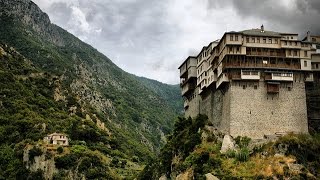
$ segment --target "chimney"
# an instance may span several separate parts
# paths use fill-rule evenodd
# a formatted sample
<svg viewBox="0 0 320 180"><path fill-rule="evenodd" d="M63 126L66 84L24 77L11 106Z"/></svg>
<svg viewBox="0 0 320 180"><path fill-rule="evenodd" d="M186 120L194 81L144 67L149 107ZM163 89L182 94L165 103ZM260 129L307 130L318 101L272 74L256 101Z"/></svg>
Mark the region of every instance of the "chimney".
<svg viewBox="0 0 320 180"><path fill-rule="evenodd" d="M310 42L311 42L311 38L310 31L307 31L307 41Z"/></svg>
<svg viewBox="0 0 320 180"><path fill-rule="evenodd" d="M261 32L264 33L265 32L264 29L264 25L262 23L261 28Z"/></svg>

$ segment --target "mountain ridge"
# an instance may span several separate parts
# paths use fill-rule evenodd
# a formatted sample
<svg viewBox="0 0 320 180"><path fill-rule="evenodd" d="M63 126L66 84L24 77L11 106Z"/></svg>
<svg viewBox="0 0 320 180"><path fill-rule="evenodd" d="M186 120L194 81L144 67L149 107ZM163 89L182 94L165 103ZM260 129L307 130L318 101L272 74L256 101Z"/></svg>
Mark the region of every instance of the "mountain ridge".
<svg viewBox="0 0 320 180"><path fill-rule="evenodd" d="M182 103L174 103L175 99L179 100L179 88L175 86L170 86L151 80L139 78L120 69L107 57L65 30L51 23L49 18L34 2L27 0L0 0L0 42L16 49L21 55L30 60L37 71L55 77L47 83L55 84L50 91L48 98L64 106L61 110L71 118L75 116L76 127L84 126L83 132L91 132L93 136L100 131L97 122L104 123L104 133L111 135L111 139L105 142L110 144L112 152L119 151L117 157L127 158L138 157L138 161L142 163L154 156L165 142L165 135L171 132L175 117L179 115L182 110ZM50 133L54 130L69 133L73 132L59 125L58 121L48 120L41 114L42 118L35 125L40 123L57 128L41 132L30 140L35 141L42 136ZM89 149L102 151L98 141L88 142L86 143ZM88 139L80 134L71 135L77 140ZM160 87L164 89L158 92L153 87ZM33 127L25 133L31 133L35 127ZM28 77L32 71L26 70ZM82 123L90 123L89 127ZM32 102L26 102L32 107ZM70 119L66 118L67 125ZM36 123L30 120L31 124Z"/></svg>

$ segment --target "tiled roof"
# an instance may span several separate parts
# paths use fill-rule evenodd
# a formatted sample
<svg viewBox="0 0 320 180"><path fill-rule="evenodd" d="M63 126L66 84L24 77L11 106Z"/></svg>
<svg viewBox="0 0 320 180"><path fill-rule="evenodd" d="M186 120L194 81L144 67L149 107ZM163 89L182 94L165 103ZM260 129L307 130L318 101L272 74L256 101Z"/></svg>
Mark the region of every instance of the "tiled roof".
<svg viewBox="0 0 320 180"><path fill-rule="evenodd" d="M53 133L49 135L46 136L67 136L65 134L61 133L55 133L57 132Z"/></svg>
<svg viewBox="0 0 320 180"><path fill-rule="evenodd" d="M268 36L277 37L281 37L281 33L277 32L269 31L261 31L261 29L249 29L251 30L247 30L239 31L242 33L246 35L261 36Z"/></svg>

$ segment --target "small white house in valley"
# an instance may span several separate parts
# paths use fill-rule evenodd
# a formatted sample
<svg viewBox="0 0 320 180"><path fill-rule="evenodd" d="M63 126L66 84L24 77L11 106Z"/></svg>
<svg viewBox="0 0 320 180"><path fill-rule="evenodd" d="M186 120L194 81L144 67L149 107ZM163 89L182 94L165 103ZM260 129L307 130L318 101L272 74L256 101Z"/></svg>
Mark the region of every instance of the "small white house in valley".
<svg viewBox="0 0 320 180"><path fill-rule="evenodd" d="M45 136L43 140L44 140L45 143L50 144L57 145L68 146L69 144L68 138L67 135L66 135L62 133L56 133L55 131L55 133Z"/></svg>

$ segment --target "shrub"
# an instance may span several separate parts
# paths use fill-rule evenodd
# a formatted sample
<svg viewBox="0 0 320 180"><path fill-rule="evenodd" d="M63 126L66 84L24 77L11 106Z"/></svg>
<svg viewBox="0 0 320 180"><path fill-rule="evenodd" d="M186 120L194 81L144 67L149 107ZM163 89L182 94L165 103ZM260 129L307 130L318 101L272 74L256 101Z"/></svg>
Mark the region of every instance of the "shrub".
<svg viewBox="0 0 320 180"><path fill-rule="evenodd" d="M239 150L235 155L236 160L242 162L248 161L249 157L249 150L247 148L243 148Z"/></svg>
<svg viewBox="0 0 320 180"><path fill-rule="evenodd" d="M239 136L235 138L235 140L236 144L241 148L239 149L248 147L249 144L251 140L252 139L246 136L243 137Z"/></svg>
<svg viewBox="0 0 320 180"><path fill-rule="evenodd" d="M236 155L236 151L234 150L228 149L226 153L225 152L226 157L230 158L234 158Z"/></svg>
<svg viewBox="0 0 320 180"><path fill-rule="evenodd" d="M63 147L59 146L57 149L57 151L59 154L63 153L64 150Z"/></svg>
<svg viewBox="0 0 320 180"><path fill-rule="evenodd" d="M67 169L74 166L77 162L78 159L76 155L72 154L70 154L60 157L55 158L55 164L58 169Z"/></svg>
<svg viewBox="0 0 320 180"><path fill-rule="evenodd" d="M41 156L43 152L42 151L39 147L34 146L33 148L29 150L29 161L34 162L34 158L37 156Z"/></svg>

